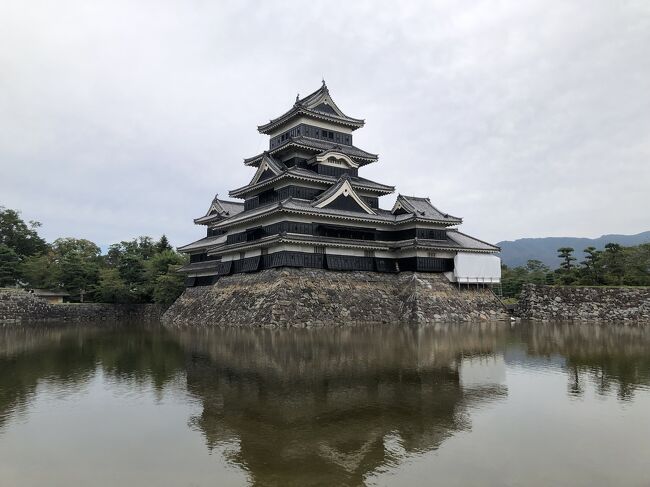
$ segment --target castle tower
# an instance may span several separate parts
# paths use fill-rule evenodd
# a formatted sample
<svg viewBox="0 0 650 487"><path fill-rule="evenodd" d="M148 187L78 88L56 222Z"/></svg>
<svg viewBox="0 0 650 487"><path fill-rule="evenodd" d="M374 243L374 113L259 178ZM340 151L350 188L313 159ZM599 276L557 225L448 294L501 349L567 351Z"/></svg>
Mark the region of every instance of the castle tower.
<svg viewBox="0 0 650 487"><path fill-rule="evenodd" d="M324 81L320 88L306 97L298 98L287 112L258 127L259 132L269 136L268 150L244 160L244 164L256 170L249 184L230 191L229 196L243 201L228 201L215 197L206 215L194 220L196 224L207 225L207 237L178 249L190 255L190 263L180 270L188 275L187 286L212 284L221 276L281 267L303 267L343 271L358 270L391 273L406 271L443 273L453 282L498 282L498 247L461 233L457 228L463 220L439 210L427 198L399 195L391 210L380 208L379 197L394 193L395 187L363 178L360 174L366 165L377 162L378 156L355 146L352 133L364 126L365 120L349 117L335 104Z"/></svg>

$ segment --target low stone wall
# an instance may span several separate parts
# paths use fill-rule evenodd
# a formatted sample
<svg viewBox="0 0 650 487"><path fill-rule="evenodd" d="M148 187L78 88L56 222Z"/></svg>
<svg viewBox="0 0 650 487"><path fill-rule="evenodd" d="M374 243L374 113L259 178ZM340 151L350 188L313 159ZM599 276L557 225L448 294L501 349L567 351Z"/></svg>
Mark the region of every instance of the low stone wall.
<svg viewBox="0 0 650 487"><path fill-rule="evenodd" d="M459 290L440 274L411 273L389 274L366 272L338 272L315 269L299 269L287 268L266 270L256 273L225 276L212 286L188 288L163 315L163 322L166 326L181 327L222 326L323 326L369 323L412 323L486 321L506 319L505 309L489 289Z"/></svg>
<svg viewBox="0 0 650 487"><path fill-rule="evenodd" d="M160 306L152 304L130 304L82 303L50 304L46 301L22 290L6 289L0 289L0 324L45 321L95 322L100 321L144 321L149 322L159 320L163 311Z"/></svg>
<svg viewBox="0 0 650 487"><path fill-rule="evenodd" d="M529 284L524 286L517 309L517 315L525 319L565 321L607 321L650 322L650 287L570 287L540 286Z"/></svg>

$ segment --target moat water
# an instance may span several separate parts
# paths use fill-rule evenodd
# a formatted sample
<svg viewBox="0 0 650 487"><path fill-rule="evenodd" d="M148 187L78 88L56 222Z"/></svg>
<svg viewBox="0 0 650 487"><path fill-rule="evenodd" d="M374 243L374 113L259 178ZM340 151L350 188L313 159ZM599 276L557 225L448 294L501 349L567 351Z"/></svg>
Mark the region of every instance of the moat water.
<svg viewBox="0 0 650 487"><path fill-rule="evenodd" d="M346 485L407 486L433 485L456 486L650 486L650 327L538 324L513 325L339 328L334 329L169 331L158 327L81 326L0 328L0 486L335 486Z"/></svg>

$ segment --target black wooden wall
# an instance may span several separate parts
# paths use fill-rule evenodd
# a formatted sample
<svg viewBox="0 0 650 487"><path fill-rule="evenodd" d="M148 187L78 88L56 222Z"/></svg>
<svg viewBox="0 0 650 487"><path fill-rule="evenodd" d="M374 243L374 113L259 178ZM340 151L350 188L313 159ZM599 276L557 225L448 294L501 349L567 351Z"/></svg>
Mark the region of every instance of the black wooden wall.
<svg viewBox="0 0 650 487"><path fill-rule="evenodd" d="M395 259L371 257L363 257L329 254L282 251L282 252L218 263L214 276L200 277L186 280L186 286L210 285L220 276L231 274L254 272L265 269L284 267L316 268L340 271L365 271L391 273L402 271L441 272L454 271L453 259L448 259L424 257L417 257L401 259Z"/></svg>

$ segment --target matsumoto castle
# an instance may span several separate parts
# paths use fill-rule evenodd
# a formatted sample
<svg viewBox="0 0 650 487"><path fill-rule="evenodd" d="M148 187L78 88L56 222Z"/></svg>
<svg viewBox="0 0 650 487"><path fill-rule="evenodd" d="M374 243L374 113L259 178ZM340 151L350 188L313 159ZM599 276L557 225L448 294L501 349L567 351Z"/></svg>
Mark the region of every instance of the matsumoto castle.
<svg viewBox="0 0 650 487"><path fill-rule="evenodd" d="M315 268L336 271L371 271L385 273L408 271L442 273L453 283L497 283L500 279L499 248L458 231L463 219L440 210L428 198L399 195L391 210L380 208L379 197L394 193L395 187L361 177L360 172L364 166L378 161L378 156L354 146L353 132L364 126L364 120L347 116L337 107L324 81L318 91L297 100L286 113L258 127L258 131L270 137L268 150L243 161L256 171L249 183L230 192L229 196L240 201L214 199L205 215L193 221L206 226L208 236L178 249L190 255L190 263L180 270L186 274L188 287L213 284L220 276L283 267Z"/></svg>

